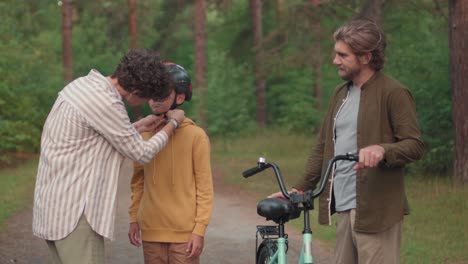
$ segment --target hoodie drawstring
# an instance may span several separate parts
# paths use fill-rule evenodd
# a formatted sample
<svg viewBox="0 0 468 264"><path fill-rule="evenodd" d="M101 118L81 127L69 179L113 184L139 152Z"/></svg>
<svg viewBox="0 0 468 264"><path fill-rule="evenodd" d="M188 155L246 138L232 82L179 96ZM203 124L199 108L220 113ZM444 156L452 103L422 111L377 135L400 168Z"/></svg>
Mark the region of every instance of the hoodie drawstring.
<svg viewBox="0 0 468 264"><path fill-rule="evenodd" d="M172 135L174 136L171 136L169 140L170 140L169 144L171 147L171 167L170 165L171 171L171 185L173 186L175 185L174 168L175 163L174 160L174 150L173 137L176 135ZM155 186L156 183L155 177L156 173L156 163L154 159L152 163L153 166L152 181Z"/></svg>
<svg viewBox="0 0 468 264"><path fill-rule="evenodd" d="M171 169L171 186L173 186L175 185L174 172L175 168L174 155L174 145L172 140L175 135L174 134L171 138L171 166L172 164ZM175 134L175 131L174 132Z"/></svg>

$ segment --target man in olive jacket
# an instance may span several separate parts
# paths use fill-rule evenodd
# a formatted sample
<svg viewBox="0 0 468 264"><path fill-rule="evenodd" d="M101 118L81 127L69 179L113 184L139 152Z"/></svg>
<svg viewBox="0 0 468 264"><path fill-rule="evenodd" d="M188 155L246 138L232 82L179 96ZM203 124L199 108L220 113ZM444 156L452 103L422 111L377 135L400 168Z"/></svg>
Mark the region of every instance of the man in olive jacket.
<svg viewBox="0 0 468 264"><path fill-rule="evenodd" d="M335 253L335 263L399 263L401 236L403 216L409 213L404 184L404 165L422 158L424 148L418 124L414 101L410 92L396 80L381 72L385 61L384 51L386 46L384 34L374 22L365 20L354 20L344 25L334 33L335 47L335 56L333 62L337 67L339 76L347 82L338 86L332 97L318 136L316 145L306 164L305 174L292 191L303 191L315 188L326 168L328 162L333 156L353 152L359 152L359 162L355 163L344 161L337 162L332 176L319 200L319 223L331 225L331 214L337 212L337 235ZM281 196L278 192L269 197Z"/></svg>

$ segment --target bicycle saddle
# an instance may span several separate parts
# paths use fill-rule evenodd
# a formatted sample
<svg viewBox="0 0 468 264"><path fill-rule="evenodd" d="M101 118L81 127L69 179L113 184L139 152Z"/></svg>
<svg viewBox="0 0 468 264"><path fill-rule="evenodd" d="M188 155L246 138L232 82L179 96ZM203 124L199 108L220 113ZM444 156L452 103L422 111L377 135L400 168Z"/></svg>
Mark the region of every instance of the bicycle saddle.
<svg viewBox="0 0 468 264"><path fill-rule="evenodd" d="M257 208L257 214L266 218L266 220L271 220L276 223L280 223L280 222L284 223L290 220L295 219L299 217L301 212L298 208L290 203L287 199L281 198L266 198L258 203Z"/></svg>

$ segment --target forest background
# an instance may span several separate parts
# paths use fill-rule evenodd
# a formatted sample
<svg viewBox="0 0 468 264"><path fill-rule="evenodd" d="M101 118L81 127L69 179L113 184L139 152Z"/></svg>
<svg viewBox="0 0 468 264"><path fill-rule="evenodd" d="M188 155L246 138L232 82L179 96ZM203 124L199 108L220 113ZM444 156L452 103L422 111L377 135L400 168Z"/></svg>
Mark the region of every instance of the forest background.
<svg viewBox="0 0 468 264"><path fill-rule="evenodd" d="M252 11L248 1L213 0L205 3L205 53L202 63L195 62L194 1L141 0L136 2L137 26L137 47L160 51L166 60L180 63L191 73L194 80L194 102L184 108L190 116L196 116L212 137L232 138L250 134L260 127L303 134L313 134L319 124L329 98L335 87L341 82L332 63L333 49L332 33L343 22L359 14L367 1L287 1L275 0L263 1L261 13L262 38L260 43L252 33ZM13 153L38 152L42 125L58 93L64 86L64 74L62 46L62 10L57 1L21 1L5 0L0 3L3 22L0 26L0 117L0 160L11 161ZM372 1L382 3L379 16L388 40L386 72L398 79L411 90L415 98L427 151L423 161L418 163L424 171L436 175L448 175L453 171L454 148L449 58L448 8L446 1L412 0ZM84 0L72 2L72 63L73 77L85 76L92 67L107 75L111 74L122 55L130 48L128 5L127 1ZM263 84L264 95L262 120L258 119L255 82ZM205 67L205 80L195 80L196 64Z"/></svg>
<svg viewBox="0 0 468 264"><path fill-rule="evenodd" d="M254 164L257 153L269 154L290 172L297 175L301 173L329 99L336 86L342 82L333 63L333 31L350 18L365 15L371 17L380 23L387 36L387 60L384 71L402 82L412 93L415 99L426 151L423 159L409 167L409 196L414 201L415 215L404 227L411 242L404 242L404 258L431 262L467 260L468 214L468 190L462 185L468 181L468 147L464 139L468 134L467 124L468 86L466 74L454 75L454 66L468 71L466 50L460 49L455 54L451 19L456 3L463 12L465 37L455 46L468 48L468 1L415 0L137 0L24 1L2 0L0 4L0 144L0 167L11 167L24 157L34 157L39 151L42 126L60 90L72 79L85 75L93 68L109 76L122 56L131 48L142 48L160 51L165 59L183 65L191 75L194 87L193 101L181 107L205 128L213 142L213 161L223 170L230 182L238 184L240 172ZM10 186L20 186L23 182L7 183L8 176L1 176L0 221L22 207L13 206L19 190ZM250 189L264 194L273 191L274 185L264 188L263 183L254 181ZM129 109L132 118L139 115L139 109ZM35 177L33 165L25 179ZM457 170L463 174L455 175L456 157L460 159ZM141 114L148 114L149 110L144 107ZM422 227L429 218L434 221ZM464 111L454 111L456 106Z"/></svg>

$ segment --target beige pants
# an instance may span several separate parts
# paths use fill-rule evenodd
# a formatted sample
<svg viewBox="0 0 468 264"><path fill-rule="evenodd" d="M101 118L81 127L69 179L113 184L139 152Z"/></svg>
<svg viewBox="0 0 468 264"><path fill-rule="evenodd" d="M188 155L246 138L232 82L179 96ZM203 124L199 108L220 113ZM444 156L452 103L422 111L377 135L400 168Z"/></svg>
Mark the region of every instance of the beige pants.
<svg viewBox="0 0 468 264"><path fill-rule="evenodd" d="M171 243L149 242L143 241L143 246L144 260L145 264L199 264L199 257L190 259L187 258L187 253L186 251L187 247L187 243Z"/></svg>
<svg viewBox="0 0 468 264"><path fill-rule="evenodd" d="M351 264L355 263L364 264L376 264L398 264L400 261L400 251L402 227L402 221L396 224L388 230L378 233L369 234L354 231L355 209L349 211L339 213L337 220L337 233L335 253L335 263L340 264Z"/></svg>
<svg viewBox="0 0 468 264"><path fill-rule="evenodd" d="M55 264L101 264L105 263L104 252L104 238L93 231L91 227L88 223L84 215L82 215L75 230L62 240L52 241L46 241L52 256L52 258Z"/></svg>

